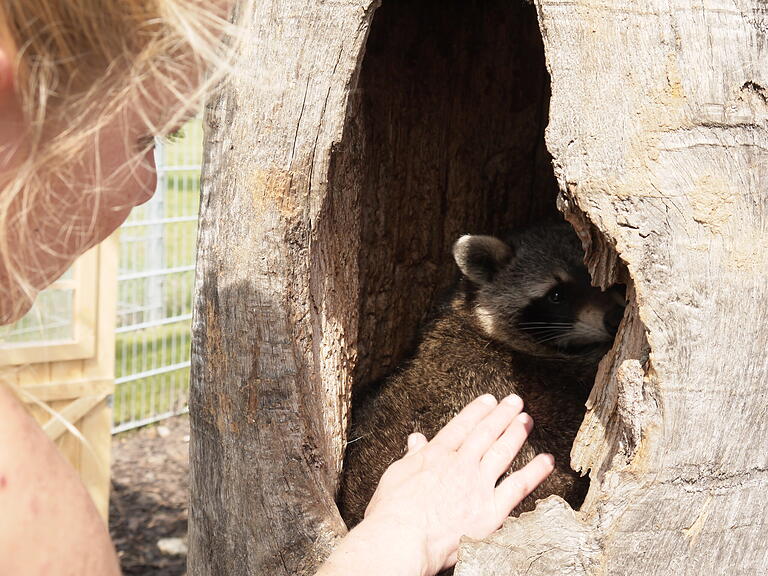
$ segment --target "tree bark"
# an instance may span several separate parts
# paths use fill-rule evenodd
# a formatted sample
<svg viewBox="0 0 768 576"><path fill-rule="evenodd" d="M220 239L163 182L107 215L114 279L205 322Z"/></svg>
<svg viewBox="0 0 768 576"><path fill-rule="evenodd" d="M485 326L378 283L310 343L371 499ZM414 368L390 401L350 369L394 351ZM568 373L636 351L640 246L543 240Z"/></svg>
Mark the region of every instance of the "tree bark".
<svg viewBox="0 0 768 576"><path fill-rule="evenodd" d="M553 497L485 541L464 543L456 574L643 574L760 573L766 562L766 426L761 417L768 376L764 328L768 315L766 205L768 92L766 11L753 0L730 5L563 3L541 0L534 6L508 0L385 0L380 8L373 0L255 0L253 10L237 15L249 32L233 75L208 107L193 343L191 464L190 575L311 574L344 529L333 502L345 446L350 397L370 390L411 351L418 327L454 276L449 246L462 233L495 233L553 216L557 202L584 240L595 282L627 281L632 299L616 344L603 363L573 455L573 465L590 474L592 485L582 510L575 512Z"/></svg>
<svg viewBox="0 0 768 576"><path fill-rule="evenodd" d="M335 314L336 303L349 301L356 288L354 260L345 266L346 253L355 246L339 242L355 230L354 208L342 197L330 208L325 201L331 144L340 140L351 81L356 74L372 1L288 2L263 0L253 3L253 10L236 15L250 36L238 55L237 71L206 109L207 139L204 162L193 340L191 392L191 503L189 575L310 574L344 528L333 499L341 460L349 392L350 350L355 338L355 318ZM319 246L316 242L324 208L337 210L338 239Z"/></svg>

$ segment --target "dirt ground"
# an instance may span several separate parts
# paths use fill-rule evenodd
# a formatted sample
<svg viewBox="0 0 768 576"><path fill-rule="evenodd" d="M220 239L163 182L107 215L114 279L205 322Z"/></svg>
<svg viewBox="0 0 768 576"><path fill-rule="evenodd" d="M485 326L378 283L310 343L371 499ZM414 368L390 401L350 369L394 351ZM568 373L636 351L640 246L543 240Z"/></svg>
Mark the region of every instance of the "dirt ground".
<svg viewBox="0 0 768 576"><path fill-rule="evenodd" d="M118 551L124 576L181 576L186 574L186 548L188 497L188 472L189 420L187 416L180 416L148 427L118 435L113 439L112 491L110 505L110 531Z"/></svg>

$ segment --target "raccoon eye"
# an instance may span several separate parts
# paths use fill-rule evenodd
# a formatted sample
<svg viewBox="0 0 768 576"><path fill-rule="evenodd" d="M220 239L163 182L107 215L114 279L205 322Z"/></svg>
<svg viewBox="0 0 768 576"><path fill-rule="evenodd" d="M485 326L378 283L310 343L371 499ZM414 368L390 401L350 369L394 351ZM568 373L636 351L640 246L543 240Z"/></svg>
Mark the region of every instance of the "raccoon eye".
<svg viewBox="0 0 768 576"><path fill-rule="evenodd" d="M564 294L558 289L554 289L549 293L548 298L549 302L553 304L559 304L563 303L564 299Z"/></svg>

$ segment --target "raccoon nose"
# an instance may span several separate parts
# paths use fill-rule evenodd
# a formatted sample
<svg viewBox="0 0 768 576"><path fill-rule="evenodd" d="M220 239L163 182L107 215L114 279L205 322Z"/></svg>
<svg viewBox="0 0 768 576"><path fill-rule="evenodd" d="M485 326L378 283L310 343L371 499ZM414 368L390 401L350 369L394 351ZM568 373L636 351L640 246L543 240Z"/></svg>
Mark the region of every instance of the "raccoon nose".
<svg viewBox="0 0 768 576"><path fill-rule="evenodd" d="M624 307L615 307L605 314L604 319L604 325L606 330L613 336L615 336L618 330L619 325L623 317L624 311Z"/></svg>

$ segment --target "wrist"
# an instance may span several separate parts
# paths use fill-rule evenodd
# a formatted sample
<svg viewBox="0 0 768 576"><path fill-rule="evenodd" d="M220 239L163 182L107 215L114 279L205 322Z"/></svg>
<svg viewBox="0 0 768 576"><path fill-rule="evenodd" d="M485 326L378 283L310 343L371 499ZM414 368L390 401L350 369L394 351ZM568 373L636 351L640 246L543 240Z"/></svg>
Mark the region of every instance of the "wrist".
<svg viewBox="0 0 768 576"><path fill-rule="evenodd" d="M369 540L371 544L379 547L381 556L389 558L393 563L391 568L395 568L395 561L399 564L397 572L386 572L388 573L407 574L417 576L432 576L438 572L441 566L436 566L437 562L431 557L429 542L425 530L395 515L384 515L380 514L366 517L353 531L358 531L359 538Z"/></svg>
<svg viewBox="0 0 768 576"><path fill-rule="evenodd" d="M438 572L440 567L435 567L429 558L426 538L423 531L408 525L397 518L377 516L366 518L344 537L318 574L349 575L364 573L370 576L390 576L394 574L401 576L432 576Z"/></svg>

